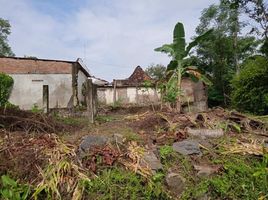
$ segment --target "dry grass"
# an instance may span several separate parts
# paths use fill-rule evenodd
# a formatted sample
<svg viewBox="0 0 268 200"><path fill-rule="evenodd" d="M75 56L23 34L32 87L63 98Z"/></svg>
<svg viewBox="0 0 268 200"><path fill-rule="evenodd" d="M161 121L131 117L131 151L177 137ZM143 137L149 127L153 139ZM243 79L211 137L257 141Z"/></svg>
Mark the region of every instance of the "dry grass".
<svg viewBox="0 0 268 200"><path fill-rule="evenodd" d="M34 199L38 199L39 195L44 194L44 191L47 199L64 199L67 197L63 197L63 194L67 195L70 199L75 200L79 200L81 199L86 185L90 183L90 179L89 178L75 160L76 156L75 151L73 146L68 146L62 143L55 135L56 147L46 152L49 157L49 164L45 170L39 169L42 179L35 189L33 196Z"/></svg>
<svg viewBox="0 0 268 200"><path fill-rule="evenodd" d="M230 144L226 145L224 145L224 148L229 150L224 151L223 154L241 154L245 155L248 154L260 156L265 155L263 154L268 153L268 148L264 146L263 142L257 140L253 140L253 139L248 142L243 142L239 140L235 143Z"/></svg>

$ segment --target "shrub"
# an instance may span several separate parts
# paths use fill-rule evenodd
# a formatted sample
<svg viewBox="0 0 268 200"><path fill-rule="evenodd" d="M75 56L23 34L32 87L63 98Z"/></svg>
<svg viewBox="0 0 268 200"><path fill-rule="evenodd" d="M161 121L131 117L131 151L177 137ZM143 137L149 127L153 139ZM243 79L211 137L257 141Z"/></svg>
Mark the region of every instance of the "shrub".
<svg viewBox="0 0 268 200"><path fill-rule="evenodd" d="M242 67L240 74L235 77L232 81L232 89L233 87L232 96L232 105L237 109L241 111L250 112L256 114L268 114L268 62L267 58L260 56L255 56L245 61Z"/></svg>
<svg viewBox="0 0 268 200"><path fill-rule="evenodd" d="M14 83L12 77L6 74L2 73L0 73L0 107L3 106L5 106L8 102L8 101L11 91L13 84Z"/></svg>

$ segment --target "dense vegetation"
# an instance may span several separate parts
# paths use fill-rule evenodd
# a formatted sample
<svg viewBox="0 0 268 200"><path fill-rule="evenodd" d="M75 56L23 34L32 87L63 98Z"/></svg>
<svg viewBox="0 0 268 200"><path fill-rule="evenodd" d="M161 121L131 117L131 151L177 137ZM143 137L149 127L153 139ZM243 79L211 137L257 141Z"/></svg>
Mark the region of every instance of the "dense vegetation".
<svg viewBox="0 0 268 200"><path fill-rule="evenodd" d="M208 77L213 84L208 88L208 101L210 106L220 106L234 108L241 111L259 114L267 114L267 86L264 85L267 81L268 35L268 5L262 0L255 1L249 0L220 0L219 4L214 4L206 8L202 11L199 24L196 28L196 35L193 39L197 39L210 29L214 29L205 40L198 40L197 46L189 53L188 57L183 59L183 66L197 66L200 72ZM167 79L168 73L162 71L162 75L157 76ZM162 50L167 51L169 46L166 45ZM151 65L147 71L154 72ZM159 69L154 69L159 74Z"/></svg>
<svg viewBox="0 0 268 200"><path fill-rule="evenodd" d="M0 74L0 107L3 106L7 105L8 104L8 100L10 95L13 84L13 80L11 76L1 73Z"/></svg>
<svg viewBox="0 0 268 200"><path fill-rule="evenodd" d="M243 63L241 71L239 75L235 76L232 82L233 91L232 94L232 101L234 106L240 110L250 112L257 114L268 114L268 60L264 57L260 56L256 56L250 58Z"/></svg>

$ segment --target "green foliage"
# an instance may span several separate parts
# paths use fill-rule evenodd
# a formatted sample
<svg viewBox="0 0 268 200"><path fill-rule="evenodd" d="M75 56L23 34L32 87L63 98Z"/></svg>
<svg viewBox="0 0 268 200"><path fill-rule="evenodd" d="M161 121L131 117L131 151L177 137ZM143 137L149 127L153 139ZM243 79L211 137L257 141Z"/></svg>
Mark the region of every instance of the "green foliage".
<svg viewBox="0 0 268 200"><path fill-rule="evenodd" d="M171 146L165 145L163 146L161 146L159 150L159 152L161 160L166 160L170 157L173 152L173 148Z"/></svg>
<svg viewBox="0 0 268 200"><path fill-rule="evenodd" d="M34 104L31 109L31 112L36 113L42 113L43 111L43 110L39 108L37 104Z"/></svg>
<svg viewBox="0 0 268 200"><path fill-rule="evenodd" d="M198 43L206 38L213 30L209 30L204 33L200 35L194 40L186 46L185 37L185 33L183 24L179 21L175 26L173 33L173 44L165 44L160 47L155 49L155 51L165 53L172 57L172 59L167 67L168 72L167 74L168 80L166 84L164 84L164 89L160 90L163 92L164 100L173 103L176 101L178 102L177 106L178 111L180 111L180 96L182 95L181 84L182 77L187 74L199 78L201 77L201 74L194 69L189 69L188 66L183 65L183 61L188 55L193 47L195 47Z"/></svg>
<svg viewBox="0 0 268 200"><path fill-rule="evenodd" d="M146 73L152 78L156 80L160 80L160 79L164 78L165 74L166 68L164 65L160 64L155 64L157 65L152 64L148 66L145 70Z"/></svg>
<svg viewBox="0 0 268 200"><path fill-rule="evenodd" d="M10 30L11 27L8 20L3 20L5 19L0 18L0 56L14 56L14 54L11 49L7 42L8 42L7 38L10 33L11 33Z"/></svg>
<svg viewBox="0 0 268 200"><path fill-rule="evenodd" d="M267 37L262 45L260 51L261 49L261 53L263 53L268 59L268 39Z"/></svg>
<svg viewBox="0 0 268 200"><path fill-rule="evenodd" d="M235 73L239 73L240 65L248 56L252 56L255 52L259 44L254 37L244 36L239 35L240 32L245 25L246 24L239 20L240 10L234 9L230 9L228 2L220 1L220 4L214 4L203 10L200 19L200 23L196 29L197 36L212 28L214 30L206 40L201 40L196 49L196 54L191 61L196 65L200 66L201 70L210 75L213 83L209 88L208 95L208 101L211 106L223 105L226 106L230 104L230 98L229 98L231 90L230 83Z"/></svg>
<svg viewBox="0 0 268 200"><path fill-rule="evenodd" d="M267 114L268 112L268 62L267 58L260 56L256 56L249 59L244 62L243 67L239 75L235 76L232 82L232 89L233 87L232 96L232 105L239 110L249 112L256 114Z"/></svg>
<svg viewBox="0 0 268 200"><path fill-rule="evenodd" d="M206 194L212 199L266 199L268 190L268 175L267 171L268 167L268 155L263 155L265 156L261 159L254 157L246 158L239 156L230 156L227 158L223 158L222 162L224 167L224 171L220 174L217 175L210 178L204 179L200 182L196 184L184 192L182 199L199 198Z"/></svg>
<svg viewBox="0 0 268 200"><path fill-rule="evenodd" d="M105 115L99 115L96 117L96 121L103 123L108 122L110 122L115 120L117 119L113 116Z"/></svg>
<svg viewBox="0 0 268 200"><path fill-rule="evenodd" d="M8 102L9 97L11 93L12 87L14 82L11 76L8 75L3 73L0 73L0 107L3 106L5 106Z"/></svg>
<svg viewBox="0 0 268 200"><path fill-rule="evenodd" d="M19 184L8 176L7 175L3 175L1 178L0 189L0 199L11 200L25 200L29 198L30 194L30 187L27 185Z"/></svg>
<svg viewBox="0 0 268 200"><path fill-rule="evenodd" d="M87 195L88 199L103 199L101 200L110 199L134 199L132 200L141 199L170 199L163 189L162 184L162 179L163 175L157 173L151 180L147 180L144 178L132 172L127 171L117 168L112 169L107 169L102 171L96 178L92 180L92 184L87 191Z"/></svg>

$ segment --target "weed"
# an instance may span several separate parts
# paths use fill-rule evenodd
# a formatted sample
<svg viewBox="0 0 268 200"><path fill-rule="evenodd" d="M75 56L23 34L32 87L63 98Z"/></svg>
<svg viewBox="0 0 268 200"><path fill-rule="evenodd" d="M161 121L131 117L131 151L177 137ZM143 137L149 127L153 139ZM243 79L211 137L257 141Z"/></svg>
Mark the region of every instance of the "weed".
<svg viewBox="0 0 268 200"><path fill-rule="evenodd" d="M88 119L85 117L62 117L58 115L56 115L55 118L59 121L67 125L76 126L86 126L88 123Z"/></svg>
<svg viewBox="0 0 268 200"><path fill-rule="evenodd" d="M166 145L162 146L161 146L159 150L160 157L162 161L165 161L172 156L173 150L174 149L170 146Z"/></svg>
<svg viewBox="0 0 268 200"><path fill-rule="evenodd" d="M114 116L104 115L100 115L96 117L96 121L103 123L108 122L114 121L116 118Z"/></svg>
<svg viewBox="0 0 268 200"><path fill-rule="evenodd" d="M266 154L261 161L258 157L243 157L235 155L229 155L231 156L221 158L221 162L223 163L224 169L222 173L210 178L206 178L202 180L199 184L195 184L191 186L188 190L184 192L182 199L197 198L205 194L210 194L212 199L267 199L268 184L268 175L267 171L268 163L268 157Z"/></svg>
<svg viewBox="0 0 268 200"><path fill-rule="evenodd" d="M126 139L126 142L134 141L137 142L141 142L142 138L136 133L131 130L133 129L128 129L130 128L126 129L125 129L123 134Z"/></svg>
<svg viewBox="0 0 268 200"><path fill-rule="evenodd" d="M19 184L14 180L8 176L7 175L3 175L1 178L1 182L0 187L1 185L0 194L0 199L17 200L25 200L29 198L30 191L30 187L27 185L23 184Z"/></svg>
<svg viewBox="0 0 268 200"><path fill-rule="evenodd" d="M43 111L43 110L39 108L37 104L34 104L31 109L31 112L36 113L42 113Z"/></svg>
<svg viewBox="0 0 268 200"><path fill-rule="evenodd" d="M167 195L163 189L162 183L158 180L148 180L141 176L129 171L123 169L117 168L107 169L101 172L96 178L92 180L92 183L87 192L88 199L132 199L134 200L139 199L169 199L168 195Z"/></svg>

